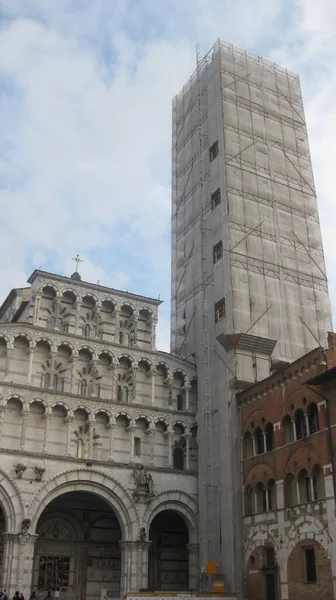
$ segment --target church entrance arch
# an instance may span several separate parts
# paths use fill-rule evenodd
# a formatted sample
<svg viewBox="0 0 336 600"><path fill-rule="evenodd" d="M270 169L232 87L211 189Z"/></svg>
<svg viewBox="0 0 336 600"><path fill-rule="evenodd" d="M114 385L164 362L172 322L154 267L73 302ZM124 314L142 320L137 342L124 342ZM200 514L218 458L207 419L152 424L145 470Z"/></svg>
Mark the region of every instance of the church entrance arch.
<svg viewBox="0 0 336 600"><path fill-rule="evenodd" d="M62 599L81 600L95 600L101 596L101 587L106 586L109 597L120 597L121 559L119 542L122 538L121 528L116 514L104 499L92 492L71 491L55 497L44 509L39 518L36 529L38 536L35 548L32 588L41 596L51 590L53 598L56 594Z"/></svg>
<svg viewBox="0 0 336 600"><path fill-rule="evenodd" d="M149 532L149 539L151 542L149 553L149 573L148 586L150 590L167 591L181 591L189 589L189 554L187 546L189 542L189 535L188 528L183 518L175 510L163 510L156 515L150 525Z"/></svg>

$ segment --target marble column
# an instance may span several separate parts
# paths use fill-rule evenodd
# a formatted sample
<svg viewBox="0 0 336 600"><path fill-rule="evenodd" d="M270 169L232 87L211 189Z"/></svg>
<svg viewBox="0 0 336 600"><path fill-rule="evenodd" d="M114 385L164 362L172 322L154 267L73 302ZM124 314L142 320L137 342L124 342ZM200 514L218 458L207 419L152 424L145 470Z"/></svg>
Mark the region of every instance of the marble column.
<svg viewBox="0 0 336 600"><path fill-rule="evenodd" d="M152 341L152 348L150 349L155 350L156 348L156 332L157 320L156 318L152 318L152 331L151 335Z"/></svg>
<svg viewBox="0 0 336 600"><path fill-rule="evenodd" d="M32 372L33 368L34 352L34 346L30 345L28 352L29 352L28 372L27 375L27 384L31 384Z"/></svg>
<svg viewBox="0 0 336 600"><path fill-rule="evenodd" d="M50 407L46 407L44 414L42 416L45 422L44 430L43 449L43 453L46 453L49 440L49 433L50 425L52 410Z"/></svg>
<svg viewBox="0 0 336 600"><path fill-rule="evenodd" d="M168 439L168 467L172 467L173 465L173 459L172 442L174 434L175 433L171 430L167 430L164 435L167 435Z"/></svg>
<svg viewBox="0 0 336 600"><path fill-rule="evenodd" d="M126 429L130 431L131 438L130 441L130 462L131 464L134 463L134 435L136 428L135 424L132 424Z"/></svg>
<svg viewBox="0 0 336 600"><path fill-rule="evenodd" d="M6 584L9 597L12 597L16 590L20 590L23 594L25 598L29 598L31 593L34 554L35 546L38 535L27 533L19 533L17 534L3 534L6 536L7 548L4 559L4 588Z"/></svg>
<svg viewBox="0 0 336 600"><path fill-rule="evenodd" d="M156 370L155 368L151 368L148 374L151 378L151 406L154 406L155 404L155 385L156 381L155 378L156 374Z"/></svg>
<svg viewBox="0 0 336 600"><path fill-rule="evenodd" d="M72 357L71 379L70 386L70 392L73 394L77 393L77 376L76 378L77 370L77 357L76 355Z"/></svg>
<svg viewBox="0 0 336 600"><path fill-rule="evenodd" d="M26 433L28 414L29 416L29 408L27 407L23 407L21 411L22 421L21 428L21 432L20 445L19 450L22 451L24 450Z"/></svg>
<svg viewBox="0 0 336 600"><path fill-rule="evenodd" d="M266 454L267 450L267 446L266 435L263 431L262 435L263 437L263 450Z"/></svg>
<svg viewBox="0 0 336 600"><path fill-rule="evenodd" d="M122 598L126 592L138 590L138 542L134 541L120 541L119 544L121 551L121 570L120 593L120 598Z"/></svg>
<svg viewBox="0 0 336 600"><path fill-rule="evenodd" d="M185 453L185 467L188 471L190 468L190 445L191 433L186 433L184 436L186 444Z"/></svg>
<svg viewBox="0 0 336 600"><path fill-rule="evenodd" d="M137 541L138 561L138 581L137 583L139 592L142 589L148 589L148 576L149 554L149 550L152 543L151 541Z"/></svg>
<svg viewBox="0 0 336 600"><path fill-rule="evenodd" d="M155 426L154 427L150 427L146 432L150 437L150 458L149 462L150 466L154 467L154 457L155 437L155 431L156 433Z"/></svg>
<svg viewBox="0 0 336 600"><path fill-rule="evenodd" d="M186 545L189 555L189 589L194 593L198 591L199 585L199 544L194 543Z"/></svg>
<svg viewBox="0 0 336 600"><path fill-rule="evenodd" d="M33 319L33 325L37 325L38 324L39 316L39 312L41 299L41 295L40 293L36 293L35 296L34 310Z"/></svg>
<svg viewBox="0 0 336 600"><path fill-rule="evenodd" d="M110 422L106 424L106 428L110 430L109 449L109 455L108 459L110 462L114 462L114 457L113 459L114 451L114 435L115 423Z"/></svg>
<svg viewBox="0 0 336 600"><path fill-rule="evenodd" d="M293 434L293 441L296 441L297 440L296 431L296 427L295 422L294 420L290 421L292 422Z"/></svg>
<svg viewBox="0 0 336 600"><path fill-rule="evenodd" d="M79 330L80 313L81 305L81 301L77 299L76 306L75 325L75 329L74 333L78 335L82 333Z"/></svg>
<svg viewBox="0 0 336 600"><path fill-rule="evenodd" d="M1 440L2 436L4 419L6 407L5 403L2 402L4 401L1 401L0 406L0 447L1 445Z"/></svg>
<svg viewBox="0 0 336 600"><path fill-rule="evenodd" d="M71 451L72 431L72 425L74 418L73 412L69 412L65 418L65 422L67 423L67 427L66 448L66 456L70 456L71 455Z"/></svg>
<svg viewBox="0 0 336 600"><path fill-rule="evenodd" d="M93 441L94 425L95 421L94 417L90 417L88 420L88 424L89 430L88 429L89 437L89 448L88 457L89 459L93 459Z"/></svg>
<svg viewBox="0 0 336 600"><path fill-rule="evenodd" d="M5 365L4 376L3 381L8 381L10 366L10 361L12 354L12 348L7 347L6 350L6 356Z"/></svg>
<svg viewBox="0 0 336 600"><path fill-rule="evenodd" d="M254 436L251 437L252 441L252 446L253 456L256 456L257 455L256 448L256 440Z"/></svg>
<svg viewBox="0 0 336 600"><path fill-rule="evenodd" d="M185 410L188 411L189 411L189 402L190 400L189 395L191 387L191 386L187 384L188 385L184 385L182 389L184 390L185 394Z"/></svg>
<svg viewBox="0 0 336 600"><path fill-rule="evenodd" d="M120 308L116 307L114 312L115 320L115 328L114 339L114 343L118 344L119 342L119 320L120 318L119 313L119 309Z"/></svg>

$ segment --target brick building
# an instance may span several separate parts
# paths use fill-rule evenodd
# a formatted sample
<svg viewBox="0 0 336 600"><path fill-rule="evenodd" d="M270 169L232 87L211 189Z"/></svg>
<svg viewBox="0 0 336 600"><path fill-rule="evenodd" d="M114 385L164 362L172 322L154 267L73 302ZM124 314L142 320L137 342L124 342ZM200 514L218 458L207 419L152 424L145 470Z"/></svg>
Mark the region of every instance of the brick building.
<svg viewBox="0 0 336 600"><path fill-rule="evenodd" d="M237 395L240 410L244 517L243 521L244 537L246 597L250 600L288 600L315 599L322 596L326 599L336 599L336 539L335 494L336 410L335 398L336 382L336 334L329 334L328 349L317 348L269 377Z"/></svg>

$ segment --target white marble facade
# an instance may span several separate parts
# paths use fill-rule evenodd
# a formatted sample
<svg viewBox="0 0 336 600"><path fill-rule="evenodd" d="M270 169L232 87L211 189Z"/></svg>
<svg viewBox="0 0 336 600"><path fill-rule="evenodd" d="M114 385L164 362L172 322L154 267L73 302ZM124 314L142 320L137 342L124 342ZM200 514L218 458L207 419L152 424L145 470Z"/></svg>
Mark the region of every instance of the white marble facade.
<svg viewBox="0 0 336 600"><path fill-rule="evenodd" d="M18 588L26 596L34 589L43 599L48 589L59 592L61 597L79 600L100 598L102 586L106 586L109 596L120 597L127 591L152 588L164 590L196 589L198 574L197 489L197 384L194 364L155 350L155 333L159 301L82 282L76 273L71 279L35 270L29 280L30 288L12 290L0 309L0 555L0 585L13 593Z"/></svg>

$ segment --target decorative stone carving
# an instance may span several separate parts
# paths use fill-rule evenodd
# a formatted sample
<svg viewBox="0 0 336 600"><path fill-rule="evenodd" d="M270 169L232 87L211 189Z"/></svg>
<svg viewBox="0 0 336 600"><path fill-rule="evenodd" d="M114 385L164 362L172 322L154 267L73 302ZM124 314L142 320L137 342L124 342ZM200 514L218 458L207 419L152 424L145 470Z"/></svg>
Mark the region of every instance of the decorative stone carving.
<svg viewBox="0 0 336 600"><path fill-rule="evenodd" d="M133 469L133 476L135 480L136 485L136 489L132 496L137 503L141 500L145 502L149 502L154 496L153 485L153 479L151 473L142 465L140 469Z"/></svg>
<svg viewBox="0 0 336 600"><path fill-rule="evenodd" d="M37 467L36 465L35 470L35 480L39 482L42 481L43 474L44 474L46 469L45 468Z"/></svg>
<svg viewBox="0 0 336 600"><path fill-rule="evenodd" d="M25 533L24 534L28 532L31 524L31 519L27 519L27 518L23 520L21 524L21 533Z"/></svg>
<svg viewBox="0 0 336 600"><path fill-rule="evenodd" d="M27 467L24 465L20 463L18 463L15 467L15 472L18 479L20 479L22 478L22 474L26 471Z"/></svg>

